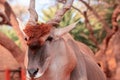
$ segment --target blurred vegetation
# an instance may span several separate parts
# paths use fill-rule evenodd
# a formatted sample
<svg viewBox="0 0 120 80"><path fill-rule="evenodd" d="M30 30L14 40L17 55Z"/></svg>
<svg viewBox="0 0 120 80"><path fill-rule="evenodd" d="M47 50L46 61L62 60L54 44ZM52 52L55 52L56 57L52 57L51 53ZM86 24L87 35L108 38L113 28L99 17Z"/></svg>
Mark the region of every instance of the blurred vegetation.
<svg viewBox="0 0 120 80"><path fill-rule="evenodd" d="M89 39L89 35L90 33L89 31L86 27L84 22L84 18L79 12L74 9L72 9L66 13L63 18L61 22L59 27L64 27L75 22L79 20L79 23L75 29L74 29L70 32L75 39L84 43L89 46L89 47L95 51L97 50L97 48L96 44L95 44ZM116 4L117 4L117 0L99 0L97 4L93 4L91 5L98 13L102 18L103 19L111 26L109 27L112 27L111 20L112 13ZM98 19L97 19L92 15L91 14L89 10L88 16L89 14L89 19L92 26L93 24L93 29L94 35L98 42L100 44L106 35L106 33L102 26L102 25L99 21L98 23ZM61 3L60 5L58 5L50 7L49 8L42 11L43 15L43 16L40 17L42 18L40 22L44 21L45 22L46 22L52 18L53 18L55 13L58 9L62 7ZM20 47L20 43L13 29L9 27L9 28L5 26L4 27L0 27L0 31L4 32L7 36L14 40L16 44L18 44ZM76 5L74 6L78 7L78 5L79 4L75 3ZM82 7L78 9L82 10L84 8ZM99 1L103 2L99 4ZM25 11L21 12L24 13L24 12Z"/></svg>
<svg viewBox="0 0 120 80"><path fill-rule="evenodd" d="M86 27L84 22L84 18L79 12L74 9L72 9L66 13L63 18L61 22L59 27L63 27L73 23L79 20L80 21L76 28L74 29L70 32L76 40L80 41L86 44L92 49L95 51L97 50L97 48L96 44L92 42L89 38L90 33L88 29ZM98 3L90 5L92 6L90 7L93 7L98 13L102 18L103 19L107 22L110 27L112 28L111 17L112 19L112 14L116 5L118 2L118 0L99 0ZM100 44L102 42L106 35L106 33L102 26L102 25L98 20L98 18L97 20L89 10L88 13L88 14L90 22L91 23L95 38L97 39L98 44ZM56 11L57 10L62 7L61 6L60 4L58 7L58 5L54 7L50 7L49 9L45 10L43 10L44 17L43 15L42 17L44 21L47 21L54 17L54 15ZM78 6L78 5L79 4L75 3L76 5L73 6L79 7ZM84 10L82 6L81 8L79 8L77 9Z"/></svg>
<svg viewBox="0 0 120 80"><path fill-rule="evenodd" d="M61 22L59 27L64 27L75 22L79 20L79 22L76 28L71 31L70 34L72 34L72 35L75 39L84 43L89 46L89 47L95 51L97 50L97 48L95 44L90 40L88 36L90 35L88 34L90 34L88 29L86 27L84 23L84 18L79 12L74 9L72 9L66 13L63 18ZM102 28L101 24L99 22L95 23L97 21L94 17L90 19L90 23L92 24L96 24L93 26L94 35L99 43L101 43L103 39L105 36L105 32ZM44 21L47 21L54 17L54 15L56 11L57 10L61 7L60 4L59 6L51 7L48 9L47 10L43 10L44 17L43 15L42 18ZM52 14L49 14L50 13Z"/></svg>
<svg viewBox="0 0 120 80"><path fill-rule="evenodd" d="M4 26L0 27L0 31L4 33L5 35L6 33L6 37L7 36L11 39L20 47L20 42L13 28L6 25L2 25Z"/></svg>

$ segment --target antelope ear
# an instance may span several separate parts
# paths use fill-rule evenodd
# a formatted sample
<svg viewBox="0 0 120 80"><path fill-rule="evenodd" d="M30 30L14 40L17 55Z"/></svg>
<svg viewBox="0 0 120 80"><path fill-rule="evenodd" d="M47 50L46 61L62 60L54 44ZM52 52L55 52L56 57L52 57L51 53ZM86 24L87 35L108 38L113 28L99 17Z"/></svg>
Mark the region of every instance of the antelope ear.
<svg viewBox="0 0 120 80"><path fill-rule="evenodd" d="M58 37L59 37L67 33L72 30L72 29L76 27L76 25L79 21L76 22L63 28L55 29L54 35Z"/></svg>
<svg viewBox="0 0 120 80"><path fill-rule="evenodd" d="M26 35L23 30L24 28L25 30L25 25L23 24L19 18L17 18L17 19L19 26L20 29L24 36L25 35Z"/></svg>

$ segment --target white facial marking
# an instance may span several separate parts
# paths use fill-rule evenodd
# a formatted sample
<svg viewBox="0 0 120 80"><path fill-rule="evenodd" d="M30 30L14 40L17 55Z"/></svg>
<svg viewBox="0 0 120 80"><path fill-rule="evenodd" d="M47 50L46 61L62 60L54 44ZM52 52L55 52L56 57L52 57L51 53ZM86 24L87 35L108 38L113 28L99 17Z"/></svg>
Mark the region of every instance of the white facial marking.
<svg viewBox="0 0 120 80"><path fill-rule="evenodd" d="M38 78L42 76L44 73L40 73L38 72L34 78Z"/></svg>
<svg viewBox="0 0 120 80"><path fill-rule="evenodd" d="M40 73L39 71L35 76L34 79L39 78L44 74L44 72ZM29 74L27 70L26 75L26 76L28 79L32 79L31 78Z"/></svg>

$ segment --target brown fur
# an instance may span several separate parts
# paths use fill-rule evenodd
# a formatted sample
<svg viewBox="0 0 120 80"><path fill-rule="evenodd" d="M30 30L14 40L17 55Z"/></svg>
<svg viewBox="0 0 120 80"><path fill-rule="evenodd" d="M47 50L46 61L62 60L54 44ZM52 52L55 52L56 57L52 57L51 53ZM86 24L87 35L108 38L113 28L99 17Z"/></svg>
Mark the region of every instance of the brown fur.
<svg viewBox="0 0 120 80"><path fill-rule="evenodd" d="M54 39L54 36L52 41L46 41L44 44L46 45L40 46L42 47L36 50L36 47L35 48L31 50L31 48L28 48L28 52L26 56L27 56L25 60L27 62L24 64L28 64L26 68L28 69L28 70L33 68L35 69L39 68L39 71L41 72L38 72L39 74L44 73L36 80L106 80L104 73L102 71L96 63L94 59L93 58L93 53L88 47L81 43L76 41L68 34L64 34L64 35L58 38L59 39ZM36 55L31 54L33 50L36 51L35 54ZM38 37L39 38L41 38L41 36L40 37L36 34ZM42 36L42 37L46 37L44 36L46 35ZM33 45L35 43L34 41ZM33 39L35 38L30 38ZM44 56L46 57L43 57Z"/></svg>
<svg viewBox="0 0 120 80"><path fill-rule="evenodd" d="M37 41L38 42L41 44L42 42L43 41L39 38L49 33L52 27L51 25L42 23L43 24L37 24L36 26L32 26L28 24L24 30L25 34L29 37L29 40L27 40L27 44L29 45L32 44L32 43Z"/></svg>

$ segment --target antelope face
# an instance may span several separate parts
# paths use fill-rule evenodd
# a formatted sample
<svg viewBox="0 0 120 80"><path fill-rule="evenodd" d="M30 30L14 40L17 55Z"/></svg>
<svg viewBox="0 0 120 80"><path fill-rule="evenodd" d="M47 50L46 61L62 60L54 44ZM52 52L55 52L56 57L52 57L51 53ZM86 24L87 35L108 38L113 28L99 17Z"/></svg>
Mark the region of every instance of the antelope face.
<svg viewBox="0 0 120 80"><path fill-rule="evenodd" d="M58 28L60 29L55 28L55 25L60 23L59 22L61 21L62 17L67 10L69 10L72 4L73 0L67 0L64 6L63 5L64 11L63 9L59 10L58 11L55 15L55 17L51 20L45 24L39 24L37 23L38 17L38 16L35 10L35 0L30 0L29 10L30 14L30 18L26 26L24 28L20 20L18 20L20 28L21 27L25 29L21 29L26 38L25 39L28 46L27 52L25 58L25 66L27 70L27 77L30 78L37 78L43 75L47 69L50 63L51 59L52 49L53 49L52 47L52 43L54 43L54 40L59 39L59 37L63 36L66 32L67 33L74 28L77 23L77 22L70 25L64 28Z"/></svg>
<svg viewBox="0 0 120 80"><path fill-rule="evenodd" d="M25 60L26 62L25 61L27 72L27 77L32 78L37 78L43 75L46 70L48 65L49 65L50 61L49 63L50 60L49 59L51 51L51 47L50 46L53 41L53 37L50 36L50 34L51 26L46 24L42 24L38 25L33 27L34 26L27 26L24 30L25 34L27 35L26 42L28 46L28 48Z"/></svg>

